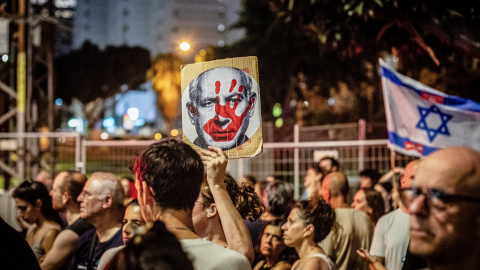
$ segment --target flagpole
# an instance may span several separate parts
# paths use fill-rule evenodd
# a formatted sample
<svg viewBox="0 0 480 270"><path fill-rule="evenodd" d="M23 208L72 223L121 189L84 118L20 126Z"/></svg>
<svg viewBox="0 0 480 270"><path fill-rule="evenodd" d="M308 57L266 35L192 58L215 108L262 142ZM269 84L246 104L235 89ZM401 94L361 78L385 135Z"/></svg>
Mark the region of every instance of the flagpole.
<svg viewBox="0 0 480 270"><path fill-rule="evenodd" d="M395 153L392 146L392 148L390 150L390 161L391 171L393 172L392 179L392 193L398 191L397 186L398 186L397 183L395 172ZM394 203L393 207L396 209L397 209L399 205Z"/></svg>

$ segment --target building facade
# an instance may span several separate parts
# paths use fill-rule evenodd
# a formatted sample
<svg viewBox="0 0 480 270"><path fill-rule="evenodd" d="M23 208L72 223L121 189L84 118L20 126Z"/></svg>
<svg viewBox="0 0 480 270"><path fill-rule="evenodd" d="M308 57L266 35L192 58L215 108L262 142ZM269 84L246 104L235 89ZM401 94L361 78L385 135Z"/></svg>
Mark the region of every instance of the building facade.
<svg viewBox="0 0 480 270"><path fill-rule="evenodd" d="M78 0L75 15L73 48L80 48L84 42L88 40L102 49L109 45L116 46L126 45L143 47L150 50L152 57L164 53L176 53L180 55L179 46L180 42L188 42L191 46L190 51L183 54L190 54L189 58L193 59L193 55L208 46L222 46L230 44L243 36L243 30L230 30L229 26L238 20L241 7L241 0Z"/></svg>

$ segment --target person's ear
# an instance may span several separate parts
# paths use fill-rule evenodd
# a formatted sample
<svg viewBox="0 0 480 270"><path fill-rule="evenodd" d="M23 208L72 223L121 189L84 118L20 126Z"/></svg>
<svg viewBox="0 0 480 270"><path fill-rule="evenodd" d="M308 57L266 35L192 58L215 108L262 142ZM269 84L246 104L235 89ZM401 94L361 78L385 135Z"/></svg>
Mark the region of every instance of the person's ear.
<svg viewBox="0 0 480 270"><path fill-rule="evenodd" d="M314 231L314 226L311 224L308 225L304 228L304 232L303 237L310 237L308 236L313 235Z"/></svg>
<svg viewBox="0 0 480 270"><path fill-rule="evenodd" d="M372 215L373 213L373 209L370 207L368 207L367 211L368 215Z"/></svg>
<svg viewBox="0 0 480 270"><path fill-rule="evenodd" d="M254 113L255 109L256 97L256 93L252 92L251 93L249 99L249 104L251 107L248 113L249 117L252 117Z"/></svg>
<svg viewBox="0 0 480 270"><path fill-rule="evenodd" d="M147 222L150 221L150 216L148 215L148 211L146 210L146 206L144 198L144 193L142 181L137 178L136 178L135 182L135 186L137 191L137 198L141 211L143 219Z"/></svg>
<svg viewBox="0 0 480 270"><path fill-rule="evenodd" d="M198 110L193 103L194 102L189 101L186 105L190 121L192 125L195 125L195 120L196 118L199 114Z"/></svg>
<svg viewBox="0 0 480 270"><path fill-rule="evenodd" d="M42 204L43 204L41 200L39 199L37 199L35 203L35 207L38 207L40 210L42 208Z"/></svg>
<svg viewBox="0 0 480 270"><path fill-rule="evenodd" d="M207 218L211 218L216 216L218 213L216 206L216 205L217 204L213 203L206 209L207 217Z"/></svg>
<svg viewBox="0 0 480 270"><path fill-rule="evenodd" d="M113 204L113 198L111 194L106 194L105 198L102 200L104 201L102 205L102 207L106 209L106 208L110 208Z"/></svg>
<svg viewBox="0 0 480 270"><path fill-rule="evenodd" d="M67 203L71 197L66 190L62 195L62 202L63 204L67 204Z"/></svg>

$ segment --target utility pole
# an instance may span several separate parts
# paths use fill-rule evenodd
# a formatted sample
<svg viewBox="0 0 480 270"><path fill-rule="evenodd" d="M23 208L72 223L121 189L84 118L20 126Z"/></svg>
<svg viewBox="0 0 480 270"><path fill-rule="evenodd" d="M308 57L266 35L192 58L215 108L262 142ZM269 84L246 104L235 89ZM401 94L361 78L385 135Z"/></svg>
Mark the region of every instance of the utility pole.
<svg viewBox="0 0 480 270"><path fill-rule="evenodd" d="M18 23L18 42L17 65L17 131L19 135L17 146L17 154L18 158L17 163L17 177L19 182L23 182L25 178L25 139L23 135L25 132L25 108L26 86L26 62L25 43L26 9L26 0L19 0L19 17L20 19Z"/></svg>

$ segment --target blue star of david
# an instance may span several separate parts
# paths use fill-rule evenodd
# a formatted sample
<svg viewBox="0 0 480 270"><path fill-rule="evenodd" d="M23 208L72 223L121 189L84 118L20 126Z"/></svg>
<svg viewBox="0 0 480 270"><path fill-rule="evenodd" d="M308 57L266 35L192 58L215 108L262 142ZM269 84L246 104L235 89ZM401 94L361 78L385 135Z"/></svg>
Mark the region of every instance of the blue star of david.
<svg viewBox="0 0 480 270"><path fill-rule="evenodd" d="M450 136L450 134L446 124L453 118L453 115L443 113L437 106L433 105L429 108L425 108L417 106L421 117L419 121L416 126L417 128L422 129L426 131L430 141L431 143L439 133L446 136ZM435 113L439 115L442 123L439 127L435 129L428 126L426 120L427 116L431 113Z"/></svg>

